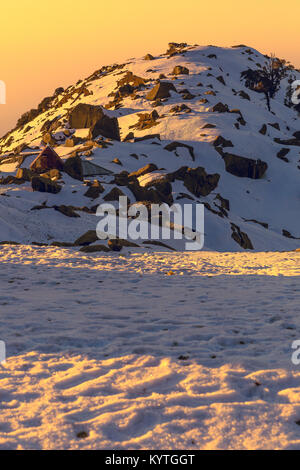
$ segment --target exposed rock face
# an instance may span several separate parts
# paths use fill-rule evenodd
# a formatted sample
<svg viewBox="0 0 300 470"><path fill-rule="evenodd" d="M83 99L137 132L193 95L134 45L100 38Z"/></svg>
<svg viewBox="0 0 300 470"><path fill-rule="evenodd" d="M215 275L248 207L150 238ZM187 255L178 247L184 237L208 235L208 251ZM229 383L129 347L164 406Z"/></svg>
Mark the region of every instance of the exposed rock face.
<svg viewBox="0 0 300 470"><path fill-rule="evenodd" d="M187 43L182 43L170 42L168 45L168 50L166 51L166 55L168 55L171 57L177 54L181 54L186 47L188 46Z"/></svg>
<svg viewBox="0 0 300 470"><path fill-rule="evenodd" d="M188 75L189 73L189 69L186 67L179 65L178 65L174 67L172 74L175 75L179 75L183 74Z"/></svg>
<svg viewBox="0 0 300 470"><path fill-rule="evenodd" d="M61 191L61 186L51 180L50 179L39 176L33 176L31 180L31 183L33 191L46 192L55 194Z"/></svg>
<svg viewBox="0 0 300 470"><path fill-rule="evenodd" d="M251 241L246 233L241 231L239 227L236 225L232 223L231 224L232 233L231 236L242 248L246 249L250 249L252 250L254 249Z"/></svg>
<svg viewBox="0 0 300 470"><path fill-rule="evenodd" d="M236 176L241 177L247 177L253 179L258 179L263 177L268 167L267 163L260 160L256 160L236 155L228 153L223 153L223 158L225 165L226 171Z"/></svg>
<svg viewBox="0 0 300 470"><path fill-rule="evenodd" d="M69 123L71 127L76 129L89 128L91 129L91 133L93 138L95 138L100 135L116 140L120 140L119 128L117 119L108 117L104 112L102 106L95 106L87 104L80 103L70 112L69 117Z"/></svg>
<svg viewBox="0 0 300 470"><path fill-rule="evenodd" d="M172 83L168 82L160 82L146 95L146 99L153 101L160 99L169 98L170 96L170 91L174 91L175 92L177 91L175 87Z"/></svg>

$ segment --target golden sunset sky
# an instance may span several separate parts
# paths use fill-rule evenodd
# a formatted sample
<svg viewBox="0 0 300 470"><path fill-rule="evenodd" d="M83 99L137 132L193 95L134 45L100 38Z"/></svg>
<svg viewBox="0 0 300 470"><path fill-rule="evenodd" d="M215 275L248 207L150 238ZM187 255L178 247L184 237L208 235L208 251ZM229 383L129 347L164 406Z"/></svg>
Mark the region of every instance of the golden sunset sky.
<svg viewBox="0 0 300 470"><path fill-rule="evenodd" d="M274 52L277 56L290 60L295 66L300 67L299 28L300 0L252 0L246 3L239 0L130 0L110 0L3 0L0 11L1 17L0 39L1 55L0 79L7 84L7 105L0 105L0 136L14 125L20 114L37 105L43 97L51 95L58 86L67 86L86 76L103 65L137 57L149 52L153 54L165 52L168 42L186 42L190 44L229 46L242 43L254 47L264 53Z"/></svg>

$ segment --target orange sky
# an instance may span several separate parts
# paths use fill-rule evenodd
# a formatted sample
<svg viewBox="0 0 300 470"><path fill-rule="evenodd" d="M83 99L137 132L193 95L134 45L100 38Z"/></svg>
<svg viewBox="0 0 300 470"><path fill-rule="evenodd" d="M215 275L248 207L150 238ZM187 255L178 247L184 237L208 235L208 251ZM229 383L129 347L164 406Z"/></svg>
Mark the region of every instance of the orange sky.
<svg viewBox="0 0 300 470"><path fill-rule="evenodd" d="M300 4L299 0L290 0L286 2L279 0L253 0L244 3L239 0L136 0L110 0L2 0L1 5L1 20L0 37L1 59L0 80L5 81L7 89L7 105L0 105L0 136L14 125L20 114L37 105L43 97L51 95L57 86L66 86L88 75L102 65L120 61L147 53L163 53L169 41L230 46L242 43L256 48L265 53L272 52L291 61L295 66L300 67L299 37L299 22Z"/></svg>

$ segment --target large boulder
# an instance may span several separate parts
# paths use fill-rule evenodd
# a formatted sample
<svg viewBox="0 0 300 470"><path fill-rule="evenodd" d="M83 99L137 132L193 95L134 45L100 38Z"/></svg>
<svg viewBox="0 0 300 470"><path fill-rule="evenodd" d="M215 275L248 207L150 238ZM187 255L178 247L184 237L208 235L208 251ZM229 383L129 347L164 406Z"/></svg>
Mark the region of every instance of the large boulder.
<svg viewBox="0 0 300 470"><path fill-rule="evenodd" d="M98 180L95 180L89 188L84 195L85 196L89 198L94 199L98 198L100 194L104 192L104 188Z"/></svg>
<svg viewBox="0 0 300 470"><path fill-rule="evenodd" d="M69 116L69 123L71 127L76 129L89 128L91 129L92 139L100 135L109 138L116 140L120 140L120 136L118 122L117 118L111 118L105 114L101 106L94 106L89 104L81 103L74 108L70 111Z"/></svg>
<svg viewBox="0 0 300 470"><path fill-rule="evenodd" d="M211 108L211 110L212 112L225 113L229 112L229 108L227 104L222 104L224 103L219 102Z"/></svg>
<svg viewBox="0 0 300 470"><path fill-rule="evenodd" d="M175 75L179 75L184 74L188 75L189 73L189 69L186 67L179 65L178 65L174 67L172 74Z"/></svg>
<svg viewBox="0 0 300 470"><path fill-rule="evenodd" d="M74 245L75 246L85 246L95 242L98 240L99 240L97 234L95 230L89 230L86 232L81 236L77 239L75 240Z"/></svg>
<svg viewBox="0 0 300 470"><path fill-rule="evenodd" d="M50 193L56 194L57 193L61 190L61 186L55 182L54 182L50 179L39 176L33 176L31 180L31 184L33 191L45 192Z"/></svg>
<svg viewBox="0 0 300 470"><path fill-rule="evenodd" d="M258 179L263 177L268 167L267 163L260 160L256 160L228 153L224 153L222 154L225 165L226 171L236 176L241 177L247 177L253 179Z"/></svg>
<svg viewBox="0 0 300 470"><path fill-rule="evenodd" d="M151 90L149 92L146 96L146 99L153 101L170 97L170 91L178 92L177 91L175 87L172 83L168 82L160 82Z"/></svg>
<svg viewBox="0 0 300 470"><path fill-rule="evenodd" d="M212 192L217 186L220 178L220 174L212 174L208 175L203 167L199 167L197 168L189 168L187 169L183 179L184 185L189 191L197 197L206 196Z"/></svg>

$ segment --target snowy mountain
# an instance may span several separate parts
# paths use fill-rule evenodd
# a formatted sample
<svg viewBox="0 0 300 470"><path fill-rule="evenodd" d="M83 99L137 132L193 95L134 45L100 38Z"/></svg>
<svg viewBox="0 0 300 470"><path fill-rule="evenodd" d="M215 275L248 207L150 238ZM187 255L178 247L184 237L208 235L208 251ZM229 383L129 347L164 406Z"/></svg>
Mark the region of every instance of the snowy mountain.
<svg viewBox="0 0 300 470"><path fill-rule="evenodd" d="M246 249L261 251L292 250L299 246L300 233L299 212L300 128L298 110L291 100L293 82L300 79L300 73L290 65L263 55L254 49L242 45L230 48L189 46L185 44L170 43L166 53L156 57L149 54L139 59L131 59L126 63L106 66L66 89L58 88L53 96L45 98L38 107L22 115L14 129L0 139L0 212L1 222L0 241L8 242L83 246L82 251L118 249L118 244L99 241L95 235L97 222L96 209L101 202L117 203L118 195L126 195L131 205L137 201L189 204L203 203L205 207L205 250L242 251ZM267 93L264 75L271 63L280 66L281 75L273 91ZM169 249L163 246L136 241L142 249ZM184 249L183 241L173 240L164 242L171 248Z"/></svg>

